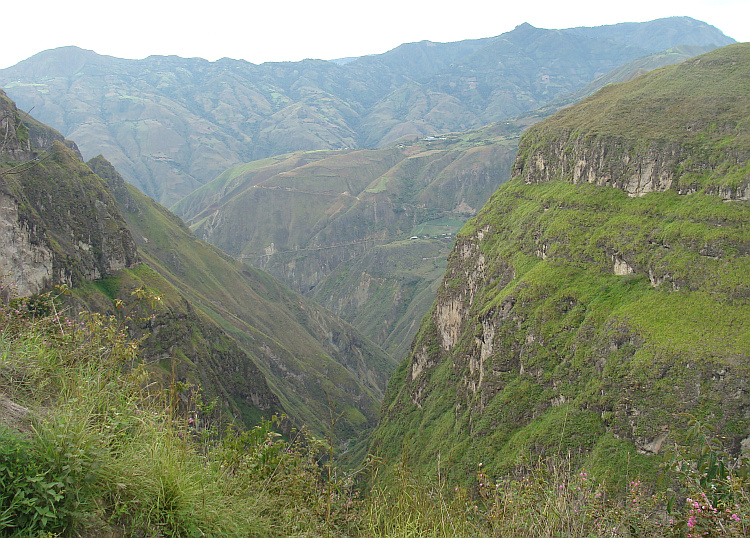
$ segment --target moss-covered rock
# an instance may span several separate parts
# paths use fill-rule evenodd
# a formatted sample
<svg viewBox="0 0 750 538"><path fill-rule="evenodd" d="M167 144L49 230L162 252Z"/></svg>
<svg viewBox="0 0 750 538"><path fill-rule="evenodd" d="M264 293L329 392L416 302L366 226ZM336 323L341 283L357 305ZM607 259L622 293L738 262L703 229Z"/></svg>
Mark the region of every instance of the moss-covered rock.
<svg viewBox="0 0 750 538"><path fill-rule="evenodd" d="M74 144L65 141L59 134L33 120L23 118L13 103L3 93L0 97L0 110L7 136L0 153L0 198L4 210L0 222L0 269L6 282L13 285L17 294L28 295L57 284L79 286L88 281L112 275L115 271L132 266L139 261L135 243L106 184L81 161Z"/></svg>

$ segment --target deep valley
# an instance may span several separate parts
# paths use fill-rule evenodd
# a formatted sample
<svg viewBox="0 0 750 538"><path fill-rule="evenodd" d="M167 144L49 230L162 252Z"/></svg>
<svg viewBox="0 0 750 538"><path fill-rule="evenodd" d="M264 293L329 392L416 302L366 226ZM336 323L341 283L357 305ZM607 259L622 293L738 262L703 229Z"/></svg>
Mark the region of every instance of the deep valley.
<svg viewBox="0 0 750 538"><path fill-rule="evenodd" d="M73 47L47 50L0 72L0 531L1 536L690 536L744 536L750 526L750 47L688 16L602 27L547 30L524 24L501 36L451 43L420 42L340 63L317 60L256 65L242 61L154 56L125 61Z"/></svg>

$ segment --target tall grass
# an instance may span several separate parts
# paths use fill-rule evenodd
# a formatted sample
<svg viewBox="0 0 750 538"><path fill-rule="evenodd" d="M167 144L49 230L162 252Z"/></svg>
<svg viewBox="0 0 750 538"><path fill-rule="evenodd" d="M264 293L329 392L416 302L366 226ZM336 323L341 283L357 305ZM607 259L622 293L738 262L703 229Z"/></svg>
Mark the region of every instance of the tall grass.
<svg viewBox="0 0 750 538"><path fill-rule="evenodd" d="M481 536L591 537L596 536L746 536L749 530L750 502L747 460L737 460L724 453L707 426L693 422L688 445L674 449L665 472L671 488L656 492L637 479L629 482L625 491L617 492L565 459L544 460L518 467L515 478L488 477L478 465L471 490L448 483L437 462L433 479L409 471L408 462L371 462L359 471L344 473L333 464L331 443L303 435L280 436L277 421L267 421L246 432L230 426L221 432L204 429L200 405L187 414L183 404L177 405L175 387L159 388L149 382L149 373L138 357L138 342L128 338L128 315L117 318L84 313L72 320L59 313L59 307L49 298L0 304L0 392L30 410L30 419L21 422L20 429L0 428L0 536L373 536L398 537ZM366 493L362 499L359 478L367 474Z"/></svg>
<svg viewBox="0 0 750 538"><path fill-rule="evenodd" d="M314 444L277 439L272 423L264 423L249 432L226 431L220 442L198 430L175 402L174 394L151 385L147 368L138 360L138 343L128 338L127 320L85 313L74 320L57 314L55 303L48 296L42 309L22 300L3 305L0 314L0 389L13 401L31 410L32 417L22 431L0 430L0 536L35 536L39 533L96 536L117 531L126 535L191 536L291 536L336 527L323 508L320 469Z"/></svg>

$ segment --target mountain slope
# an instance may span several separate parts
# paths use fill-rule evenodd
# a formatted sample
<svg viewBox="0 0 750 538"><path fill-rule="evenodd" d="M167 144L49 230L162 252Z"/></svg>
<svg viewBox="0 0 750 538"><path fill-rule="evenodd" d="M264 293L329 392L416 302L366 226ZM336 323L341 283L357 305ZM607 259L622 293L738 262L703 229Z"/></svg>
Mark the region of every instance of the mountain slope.
<svg viewBox="0 0 750 538"><path fill-rule="evenodd" d="M296 153L234 167L175 205L173 209L187 221L196 235L235 257L271 273L297 291L305 293L342 316L387 350L402 353L416 331L411 302L436 285L455 232L508 176L516 150L517 128L511 125L496 126L493 133L482 131L418 141L387 149ZM415 315L420 319L431 301L428 297Z"/></svg>
<svg viewBox="0 0 750 538"><path fill-rule="evenodd" d="M708 25L684 17L631 25L618 25L610 36L605 26L598 31L544 30L525 25L495 38L442 44L425 42L406 44L384 54L364 57L343 65L315 60L257 65L226 59L215 62L173 57L150 57L143 60L121 60L70 47L43 52L0 72L0 83L21 106L78 143L86 159L103 153L129 181L154 198L168 206L235 164L293 151L387 146L402 138L475 128L536 107L564 94L576 91L599 75L627 61L677 45L725 45L733 41ZM659 40L643 39L644 29L658 27Z"/></svg>
<svg viewBox="0 0 750 538"><path fill-rule="evenodd" d="M294 293L263 272L245 266L194 237L181 220L125 182L108 161L99 156L84 164L76 153L61 142L61 135L21 115L5 94L0 94L5 136L0 157L0 191L3 207L0 229L4 295L28 295L49 289L56 284L66 284L73 289L67 308L76 313L82 306L108 315L121 316L113 301L122 300L126 310L149 318L129 326L134 336L147 336L142 356L158 380L203 387L207 401L217 398L226 418L251 427L263 416L284 411L298 424L304 424L317 436L328 434L331 406L342 415L334 432L336 440L361 439L375 424L387 377L393 366L388 356L338 317ZM164 296L149 313L132 296L139 287ZM192 397L190 389L181 395L181 402L187 406Z"/></svg>
<svg viewBox="0 0 750 538"><path fill-rule="evenodd" d="M439 457L444 471L457 481L466 481L480 461L489 476L510 472L520 457L568 455L615 479L626 469L654 466L653 455L684 434L685 412L717 427L734 453L750 445L747 382L750 365L750 342L746 328L750 320L750 251L748 188L750 184L750 78L750 44L728 46L675 66L656 70L628 83L613 85L528 130L522 139L512 179L500 188L478 215L461 230L431 312L423 322L409 356L392 376L372 450L391 461L404 461L430 473Z"/></svg>
<svg viewBox="0 0 750 538"><path fill-rule="evenodd" d="M284 410L297 422L306 424L315 434L322 435L328 431L329 404L345 415L337 425L336 436L341 439L357 437L376 424L378 408L390 372L394 366L389 357L350 326L329 312L296 294L261 271L245 266L194 236L179 218L126 183L111 165L100 156L88 162L92 169L110 183L144 261L180 292L196 310L202 312L235 340L263 373L272 391L277 395ZM237 376L226 372L228 382Z"/></svg>

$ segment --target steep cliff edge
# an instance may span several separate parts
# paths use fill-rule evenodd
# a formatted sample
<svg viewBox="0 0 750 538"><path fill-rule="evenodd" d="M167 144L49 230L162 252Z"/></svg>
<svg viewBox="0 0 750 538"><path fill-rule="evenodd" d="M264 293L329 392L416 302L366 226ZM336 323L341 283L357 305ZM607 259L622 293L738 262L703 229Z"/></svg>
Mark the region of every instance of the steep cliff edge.
<svg viewBox="0 0 750 538"><path fill-rule="evenodd" d="M6 283L11 283L19 295L33 294L58 283L79 286L88 281L108 276L121 269L135 266L138 260L135 243L106 184L81 162L75 145L66 141L55 131L21 115L12 101L0 90L0 261L0 271Z"/></svg>
<svg viewBox="0 0 750 538"><path fill-rule="evenodd" d="M578 184L585 182L619 188L634 196L671 189L683 194L698 192L717 195L727 200L748 200L750 196L748 185L750 133L747 118L750 113L747 44L737 44L686 61L673 69L662 69L627 84L613 84L574 107L563 111L527 134L515 165L513 175L521 175L527 184L560 179Z"/></svg>
<svg viewBox="0 0 750 538"><path fill-rule="evenodd" d="M423 322L409 356L391 378L372 450L395 462L399 456L429 473L440 460L442 472L459 480L468 480L480 461L491 474L508 473L522 456L571 454L614 474L656 461L651 457L682 435L686 412L717 427L735 453L750 446L748 376L750 369L750 242L748 193L750 144L750 44L730 46L602 91L530 129L522 139L512 179L497 191L480 213L460 233L430 315Z"/></svg>

